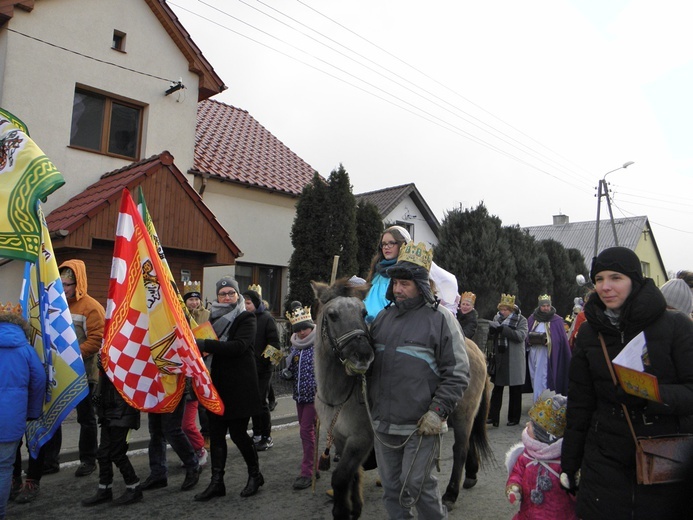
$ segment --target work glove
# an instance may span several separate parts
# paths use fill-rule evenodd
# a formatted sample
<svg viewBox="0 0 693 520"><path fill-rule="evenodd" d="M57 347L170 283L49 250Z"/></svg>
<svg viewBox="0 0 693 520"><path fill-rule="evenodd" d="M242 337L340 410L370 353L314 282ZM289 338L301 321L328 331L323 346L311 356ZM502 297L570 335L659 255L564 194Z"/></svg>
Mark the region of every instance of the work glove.
<svg viewBox="0 0 693 520"><path fill-rule="evenodd" d="M510 484L506 489L506 495L508 500L512 504L520 503L522 499L522 494L520 486L516 484Z"/></svg>
<svg viewBox="0 0 693 520"><path fill-rule="evenodd" d="M560 482L561 486L566 492L570 494L575 495L579 488L580 474L579 470L573 474L572 472L568 473L564 472L560 474Z"/></svg>
<svg viewBox="0 0 693 520"><path fill-rule="evenodd" d="M420 418L417 424L419 435L435 435L443 433L443 419L436 412L429 410Z"/></svg>

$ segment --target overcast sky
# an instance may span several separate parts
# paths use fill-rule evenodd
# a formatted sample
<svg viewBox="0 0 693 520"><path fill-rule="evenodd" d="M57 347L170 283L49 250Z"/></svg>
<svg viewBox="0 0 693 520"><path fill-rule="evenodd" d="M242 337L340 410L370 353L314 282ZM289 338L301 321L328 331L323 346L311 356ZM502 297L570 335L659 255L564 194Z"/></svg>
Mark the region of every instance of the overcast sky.
<svg viewBox="0 0 693 520"><path fill-rule="evenodd" d="M375 0L167 0L229 90L212 98L248 111L260 123L325 177L342 162L357 193L413 182L441 221L450 208L474 208L481 202L505 224L526 226L552 224L552 215L563 213L573 222L596 219L598 179L630 160L635 164L609 174L616 217L648 215L667 270L693 269L693 146L693 30L693 9L686 0L527 0L450 0L443 1ZM607 220L599 232L611 232ZM601 218L609 218L604 202Z"/></svg>

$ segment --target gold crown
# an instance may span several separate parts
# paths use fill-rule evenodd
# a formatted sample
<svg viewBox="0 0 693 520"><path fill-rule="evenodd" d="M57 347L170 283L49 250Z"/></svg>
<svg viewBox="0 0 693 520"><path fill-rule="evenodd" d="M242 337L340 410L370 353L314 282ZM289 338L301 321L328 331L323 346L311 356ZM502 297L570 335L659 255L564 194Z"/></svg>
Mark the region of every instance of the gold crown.
<svg viewBox="0 0 693 520"><path fill-rule="evenodd" d="M1 303L0 312L10 313L18 315L23 317L23 309L21 304L13 304L13 302L8 302L3 305Z"/></svg>
<svg viewBox="0 0 693 520"><path fill-rule="evenodd" d="M563 398L558 394L549 390L544 390L536 402L530 409L528 413L531 419L549 433L558 438L563 436L566 424L566 408L564 397L560 403L555 397Z"/></svg>
<svg viewBox="0 0 693 520"><path fill-rule="evenodd" d="M186 294L192 292L196 292L200 293L201 291L201 282L199 281L184 281L184 294Z"/></svg>
<svg viewBox="0 0 693 520"><path fill-rule="evenodd" d="M428 271L431 267L433 255L432 249L427 248L424 242L420 242L416 244L412 241L402 247L398 256L397 262L401 262L406 261L423 267Z"/></svg>
<svg viewBox="0 0 693 520"><path fill-rule="evenodd" d="M461 294L460 300L468 300L472 302L472 304L475 304L476 296L474 293L468 291Z"/></svg>
<svg viewBox="0 0 693 520"><path fill-rule="evenodd" d="M260 285L256 284L252 284L248 286L248 290L256 291L259 296L261 300L262 298L262 289Z"/></svg>
<svg viewBox="0 0 693 520"><path fill-rule="evenodd" d="M547 294L543 294L538 297L538 302L540 305L543 301L544 302L548 301L549 305L551 302L551 296Z"/></svg>
<svg viewBox="0 0 693 520"><path fill-rule="evenodd" d="M502 293L500 301L497 307L499 308L503 306L510 307L508 308L513 309L515 304L515 296L510 294L506 294Z"/></svg>
<svg viewBox="0 0 693 520"><path fill-rule="evenodd" d="M290 322L292 326L304 322L312 322L311 309L310 305L303 307L298 307L291 312L287 311L285 314L287 318Z"/></svg>

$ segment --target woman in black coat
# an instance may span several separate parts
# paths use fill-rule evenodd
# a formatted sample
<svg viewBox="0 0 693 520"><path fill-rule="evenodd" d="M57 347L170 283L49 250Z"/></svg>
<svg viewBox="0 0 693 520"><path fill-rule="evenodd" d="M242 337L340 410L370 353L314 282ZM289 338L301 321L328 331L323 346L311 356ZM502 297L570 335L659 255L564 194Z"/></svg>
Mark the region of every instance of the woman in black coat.
<svg viewBox="0 0 693 520"><path fill-rule="evenodd" d="M256 328L256 315L245 310L244 300L240 295L237 283L233 278L225 277L217 282L217 301L212 304L210 320L219 340L196 340L200 351L212 355L211 368L211 378L224 404L225 410L222 417L213 413L208 414L210 425L210 452L212 468L211 482L205 491L195 496L196 501L206 501L216 496L225 496L225 487L223 479L227 455L226 432L238 448L247 466L249 476L247 484L240 494L244 497L253 496L264 483L264 478L260 472L257 452L251 438L247 433L250 417L260 412L261 408L258 389L258 379L254 351Z"/></svg>
<svg viewBox="0 0 693 520"><path fill-rule="evenodd" d="M569 371L567 422L562 449L562 485L577 494L577 514L582 519L659 519L690 518L690 512L681 512L679 500L685 493L686 485L682 483L650 485L638 485L636 478L635 445L621 405L625 404L638 437L692 432L691 419L693 412L693 321L682 313L667 310L664 298L651 279L642 278L640 259L631 250L620 247L605 249L592 263L591 277L598 297L593 296L585 306L586 322L581 326ZM629 341L642 332L646 341L646 350L643 354L645 370L658 378L662 403L647 400L627 394L618 386L614 385L598 335L604 338L609 358L613 360Z"/></svg>

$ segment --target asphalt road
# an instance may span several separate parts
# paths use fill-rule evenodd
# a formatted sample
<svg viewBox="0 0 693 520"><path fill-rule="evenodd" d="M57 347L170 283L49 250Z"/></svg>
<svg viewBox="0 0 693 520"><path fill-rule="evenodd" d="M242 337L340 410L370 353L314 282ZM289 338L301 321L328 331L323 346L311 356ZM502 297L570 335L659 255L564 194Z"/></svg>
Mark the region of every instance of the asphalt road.
<svg viewBox="0 0 693 520"><path fill-rule="evenodd" d="M242 499L239 494L247 479L245 467L238 451L230 441L225 481L228 495L204 503L194 502L193 495L205 489L210 479L209 467L204 468L199 484L192 490L185 492L179 491L185 474L175 454L169 448L169 485L165 488L146 492L142 502L128 506L114 507L107 504L89 508L80 505L80 500L95 493L98 483L97 473L77 479L73 472L79 462L74 461L63 463L59 473L44 476L41 482L41 491L36 500L28 504L9 503L7 519L54 519L68 520L116 518L122 520L197 518L236 518L266 520L306 520L331 518L332 502L325 492L330 486L330 471L324 472L317 482L315 494L309 489L298 491L292 490L292 483L299 473L301 446L297 424L290 422L281 426L273 432L274 448L260 454L260 466L266 482L257 495ZM489 427L489 437L497 460L480 469L478 484L470 490L462 490L455 509L449 515L450 519L481 520L510 519L518 509L507 502L504 493L507 472L504 466L505 451L520 440L521 429L526 421L532 394L525 394L523 404L523 418L519 426L505 427L506 407L501 412L501 428ZM376 471L365 472L363 519L386 519L381 500L381 489L375 485ZM441 461L441 472L437 474L442 492L447 484L451 468L453 433L444 435L443 457ZM131 459L141 480L148 476L148 463L146 450L139 449L131 452ZM125 488L117 471L113 493L118 496ZM319 448L324 449L325 443L323 430Z"/></svg>

